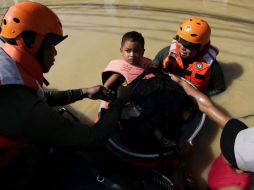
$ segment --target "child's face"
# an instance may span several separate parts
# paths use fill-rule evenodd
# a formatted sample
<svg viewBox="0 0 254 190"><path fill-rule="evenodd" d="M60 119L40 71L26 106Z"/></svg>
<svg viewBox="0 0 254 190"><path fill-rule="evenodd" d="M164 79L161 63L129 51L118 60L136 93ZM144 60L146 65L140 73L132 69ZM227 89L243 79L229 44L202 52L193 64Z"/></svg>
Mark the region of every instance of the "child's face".
<svg viewBox="0 0 254 190"><path fill-rule="evenodd" d="M127 40L120 49L121 54L124 60L133 65L135 65L139 64L140 59L142 58L144 53L144 49L140 44L139 42L135 42Z"/></svg>
<svg viewBox="0 0 254 190"><path fill-rule="evenodd" d="M197 49L190 49L186 47L180 43L179 44L180 54L182 58L187 59L189 59L195 57L197 55L198 51Z"/></svg>

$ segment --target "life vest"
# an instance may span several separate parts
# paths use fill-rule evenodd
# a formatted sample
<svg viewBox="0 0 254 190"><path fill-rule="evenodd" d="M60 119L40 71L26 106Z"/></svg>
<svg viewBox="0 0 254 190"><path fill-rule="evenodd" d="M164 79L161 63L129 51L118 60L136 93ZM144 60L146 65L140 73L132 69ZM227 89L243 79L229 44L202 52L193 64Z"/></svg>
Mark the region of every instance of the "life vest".
<svg viewBox="0 0 254 190"><path fill-rule="evenodd" d="M138 65L132 65L124 60L122 59L114 60L110 61L102 73L102 79L103 85L112 74L113 73L117 73L123 76L128 84L130 83L137 78L140 74L144 72L144 70L151 67L155 67L154 63L150 59L143 57L141 60ZM108 102L103 101L100 106L100 110L102 108L107 109L108 107ZM144 79L148 79L153 77L154 75L151 73L147 74L149 75L144 76Z"/></svg>
<svg viewBox="0 0 254 190"><path fill-rule="evenodd" d="M102 74L102 79L103 85L112 73L117 73L122 75L125 79L127 83L130 83L135 79L142 73L143 73L145 69L152 67L155 67L154 63L150 59L143 57L139 63L138 65L132 65L124 60L123 59L113 60L107 65ZM143 78L148 78L146 79L153 77L153 74L148 74L150 75L147 75Z"/></svg>
<svg viewBox="0 0 254 190"><path fill-rule="evenodd" d="M218 49L210 44L206 46L202 52L192 64L186 65L183 62L180 55L179 44L177 40L173 40L167 57L163 60L163 69L167 70L169 72L185 78L186 79L196 86L200 91L205 92L209 84L209 81L211 77L211 67L212 63L216 60L216 56L218 55Z"/></svg>
<svg viewBox="0 0 254 190"><path fill-rule="evenodd" d="M17 46L13 46L6 43L0 49L0 86L6 85L10 85L14 84L27 86L35 91L39 97L43 98L44 94L42 89L43 79L43 73L41 68L39 64L34 57L26 52L21 48ZM14 157L18 155L20 148L22 140L20 139L11 139L5 136L0 135L0 167L6 166Z"/></svg>

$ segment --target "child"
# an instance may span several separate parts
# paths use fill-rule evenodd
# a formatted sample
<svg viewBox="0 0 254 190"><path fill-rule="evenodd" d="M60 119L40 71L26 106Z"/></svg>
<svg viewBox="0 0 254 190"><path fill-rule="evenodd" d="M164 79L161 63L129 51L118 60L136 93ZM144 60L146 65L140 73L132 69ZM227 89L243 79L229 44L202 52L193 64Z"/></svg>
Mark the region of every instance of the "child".
<svg viewBox="0 0 254 190"><path fill-rule="evenodd" d="M120 59L111 61L106 67L102 74L103 85L107 88L113 90L117 89L118 86L124 82L127 84L134 85L132 100L126 108L122 110L122 118L121 122L125 129L122 134L126 144L130 147L137 150L142 151L158 150L162 142L168 142L167 139L176 140L181 132L181 128L183 121L183 114L193 105L187 95L180 86L173 81L166 75L164 75L157 71L154 64L150 59L143 57L144 51L144 39L142 35L134 30L123 35L120 50L123 59ZM109 102L102 102L100 109L99 118L107 109ZM149 72L146 74L148 67L155 72ZM140 149L137 148L140 144Z"/></svg>
<svg viewBox="0 0 254 190"><path fill-rule="evenodd" d="M171 45L164 48L158 53L154 59L155 64L163 68L163 70L168 72L185 78L195 85L200 91L205 92L209 96L217 94L225 90L225 83L223 73L221 68L219 64L216 59L217 54L219 53L218 49L210 44L210 37L211 31L210 27L206 21L200 18L191 18L184 21L180 26L176 36L171 43Z"/></svg>
<svg viewBox="0 0 254 190"><path fill-rule="evenodd" d="M103 84L106 88L111 89L115 91L119 85L125 82L130 83L140 75L146 69L150 67L155 67L154 63L150 59L143 57L144 51L145 51L144 46L145 42L143 36L139 32L131 31L124 34L122 38L120 52L122 56L122 59L112 60L106 67L102 74L102 78ZM102 102L100 112L108 108L108 102ZM145 76L147 78L152 77L152 74ZM102 115L99 113L99 117Z"/></svg>
<svg viewBox="0 0 254 190"><path fill-rule="evenodd" d="M150 67L155 67L154 63L149 59L144 57L143 56L145 50L144 48L144 44L145 44L143 36L139 33L135 31L131 31L124 34L122 38L120 52L121 54L123 59L119 60L114 60L109 63L104 72L103 78L104 84L105 87L113 89L120 84L126 80L128 84L129 83L131 82L146 69ZM121 74L117 73L112 74L109 78L107 74L104 73L117 69L120 69Z"/></svg>

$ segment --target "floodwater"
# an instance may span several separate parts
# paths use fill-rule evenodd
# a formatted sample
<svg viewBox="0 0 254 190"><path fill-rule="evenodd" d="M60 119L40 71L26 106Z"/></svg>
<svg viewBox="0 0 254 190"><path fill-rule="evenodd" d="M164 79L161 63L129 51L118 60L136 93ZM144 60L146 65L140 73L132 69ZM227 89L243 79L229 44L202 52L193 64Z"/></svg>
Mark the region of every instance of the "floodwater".
<svg viewBox="0 0 254 190"><path fill-rule="evenodd" d="M125 32L135 30L141 32L145 38L146 42L145 47L145 56L153 59L157 52L162 48L167 46L176 33L180 22L190 17L201 17L208 21L212 29L211 43L219 48L220 52L217 58L223 69L227 87L226 91L219 95L212 97L213 101L234 117L239 118L250 126L254 126L254 60L254 0L179 0L175 1L171 0L119 0L53 0L38 0L37 2L47 5L55 11L61 19L65 34L70 35L67 39L57 47L58 53L55 64L46 76L50 83L49 88L58 89L64 89L86 87L101 84L101 73L108 62L120 56L119 52L121 37ZM198 180L200 188L204 189L206 183L208 170L212 161L219 153L219 144L220 130L212 122L207 121L196 141L192 163L193 169ZM91 122L95 119L97 110L99 105L99 101L84 100L74 104L71 106L75 111L79 118L84 122ZM18 1L5 0L1 0L0 7L1 17L7 7Z"/></svg>

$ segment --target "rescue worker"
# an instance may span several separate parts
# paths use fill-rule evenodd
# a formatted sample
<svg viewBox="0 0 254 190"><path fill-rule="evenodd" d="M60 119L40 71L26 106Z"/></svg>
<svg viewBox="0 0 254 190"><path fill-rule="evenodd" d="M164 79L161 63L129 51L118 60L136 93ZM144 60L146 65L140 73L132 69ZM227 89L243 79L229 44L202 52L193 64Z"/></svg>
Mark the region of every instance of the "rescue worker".
<svg viewBox="0 0 254 190"><path fill-rule="evenodd" d="M191 18L182 22L177 32L176 37L172 40L171 45L166 47L159 51L154 59L154 62L165 71L185 78L195 85L199 90L205 93L209 96L215 95L225 90L225 84L223 72L219 64L216 59L219 52L219 50L211 44L210 40L211 30L209 24L204 20L200 18Z"/></svg>
<svg viewBox="0 0 254 190"><path fill-rule="evenodd" d="M56 147L85 150L95 149L106 144L108 137L114 132L120 113L122 107L130 96L131 92L128 87L120 86L117 93L117 97L113 100L106 115L97 123L92 127L64 118L50 106L57 105L65 105L85 98L111 100L114 96L111 91L99 85L94 87L63 91L43 92L43 84L45 81L43 74L48 72L54 63L57 53L55 46L68 36L63 35L62 24L56 14L46 6L35 2L25 1L16 4L10 7L3 17L1 25L0 37L4 43L0 51L0 113L1 117L0 132L0 189L24 188L23 185L24 180L20 180L20 177L24 178L28 174L25 156L28 156L34 162L33 156L37 149L24 149L24 147L36 147L43 146ZM47 174L41 179L43 183L31 189L40 189L43 184L47 183L46 178L51 172L47 170Z"/></svg>

